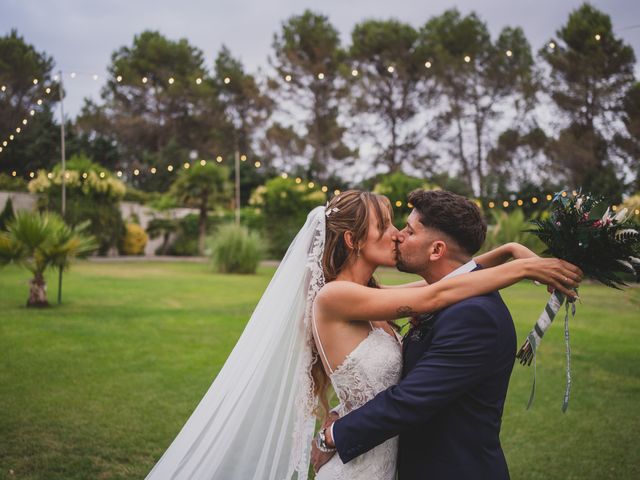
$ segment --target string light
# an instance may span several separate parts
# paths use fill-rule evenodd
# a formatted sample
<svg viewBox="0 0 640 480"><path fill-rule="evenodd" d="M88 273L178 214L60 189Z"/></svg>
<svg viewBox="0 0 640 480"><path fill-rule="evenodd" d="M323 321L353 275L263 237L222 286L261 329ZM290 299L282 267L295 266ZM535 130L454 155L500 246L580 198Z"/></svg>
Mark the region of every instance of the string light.
<svg viewBox="0 0 640 480"><path fill-rule="evenodd" d="M172 172L174 168L173 167L172 165L168 165L167 170L170 172Z"/></svg>
<svg viewBox="0 0 640 480"><path fill-rule="evenodd" d="M188 169L190 168L190 164L187 162L185 162L183 166L185 168L183 169Z"/></svg>
<svg viewBox="0 0 640 480"><path fill-rule="evenodd" d="M142 83L145 84L148 82L148 78L147 77L143 77L142 79Z"/></svg>
<svg viewBox="0 0 640 480"><path fill-rule="evenodd" d="M116 77L116 81L119 83L122 82L123 78L121 75L119 75Z"/></svg>
<svg viewBox="0 0 640 480"><path fill-rule="evenodd" d="M51 88L49 87L48 86L45 90L45 92L47 95L51 93Z"/></svg>
<svg viewBox="0 0 640 480"><path fill-rule="evenodd" d="M105 178L106 176L105 172L100 172L99 176L101 177L99 178Z"/></svg>
<svg viewBox="0 0 640 480"><path fill-rule="evenodd" d="M247 160L247 156L243 154L243 155L240 156L240 160L244 162L245 161Z"/></svg>
<svg viewBox="0 0 640 480"><path fill-rule="evenodd" d="M206 164L206 159L205 161L204 159L200 161L200 165L203 166L207 165Z"/></svg>
<svg viewBox="0 0 640 480"><path fill-rule="evenodd" d="M323 80L325 77L324 73L319 73L317 77L319 78L317 79Z"/></svg>
<svg viewBox="0 0 640 480"><path fill-rule="evenodd" d="M600 34L596 34L594 37L596 41L600 41L601 40L601 36Z"/></svg>
<svg viewBox="0 0 640 480"><path fill-rule="evenodd" d="M3 84L0 88L1 91L4 92L6 91L6 86L4 85Z"/></svg>
<svg viewBox="0 0 640 480"><path fill-rule="evenodd" d="M520 199L517 200L517 205L520 206L522 206L524 202Z"/></svg>
<svg viewBox="0 0 640 480"><path fill-rule="evenodd" d="M495 207L495 203L492 201L491 200L488 204L488 206L491 210L492 209Z"/></svg>
<svg viewBox="0 0 640 480"><path fill-rule="evenodd" d="M395 206L397 207L401 207L402 206L402 202L399 200L395 202Z"/></svg>
<svg viewBox="0 0 640 480"><path fill-rule="evenodd" d="M291 82L292 79L291 75L286 75L285 77L285 81L287 82Z"/></svg>
<svg viewBox="0 0 640 480"><path fill-rule="evenodd" d="M533 204L537 204L538 200L537 197L533 197L531 201L532 201Z"/></svg>
<svg viewBox="0 0 640 480"><path fill-rule="evenodd" d="M196 84L199 85L202 83L202 78L196 78Z"/></svg>
<svg viewBox="0 0 640 480"><path fill-rule="evenodd" d="M33 80L33 84L36 85L38 84L38 79L36 78L34 79Z"/></svg>
<svg viewBox="0 0 640 480"><path fill-rule="evenodd" d="M387 69L388 73L394 73L395 69L396 68L392 65L389 65Z"/></svg>
<svg viewBox="0 0 640 480"><path fill-rule="evenodd" d="M508 57L512 57L513 53L511 50L507 50L506 52L506 56Z"/></svg>
<svg viewBox="0 0 640 480"><path fill-rule="evenodd" d="M471 61L471 57L467 55L467 56L464 57L464 61L467 63L469 63Z"/></svg>
<svg viewBox="0 0 640 480"><path fill-rule="evenodd" d="M300 184L302 181L303 180L299 177L298 176L295 180L296 185L297 184Z"/></svg>
<svg viewBox="0 0 640 480"><path fill-rule="evenodd" d="M219 163L221 163L223 161L223 157L219 155L216 157L216 161Z"/></svg>
<svg viewBox="0 0 640 480"><path fill-rule="evenodd" d="M552 50L554 50L556 46L557 45L553 42L549 42L548 47Z"/></svg>
<svg viewBox="0 0 640 480"><path fill-rule="evenodd" d="M122 171L117 171L116 173L117 177L122 177L123 173Z"/></svg>
<svg viewBox="0 0 640 480"><path fill-rule="evenodd" d="M288 174L285 172L284 171L281 175L281 176L283 179L287 179L288 178Z"/></svg>
<svg viewBox="0 0 640 480"><path fill-rule="evenodd" d="M334 195L336 195L336 196L340 194L341 192L339 189L335 189L337 190L334 190Z"/></svg>
<svg viewBox="0 0 640 480"><path fill-rule="evenodd" d="M254 163L255 167L255 168L259 168L261 166L261 162L259 161L257 161Z"/></svg>
<svg viewBox="0 0 640 480"><path fill-rule="evenodd" d="M152 167L150 170L151 174L155 174L157 171L156 167Z"/></svg>
<svg viewBox="0 0 640 480"><path fill-rule="evenodd" d="M425 68L430 69L432 65L433 64L429 61L426 61L425 64Z"/></svg>
<svg viewBox="0 0 640 480"><path fill-rule="evenodd" d="M308 184L308 188L310 189L314 188L315 185L314 182L310 181Z"/></svg>
<svg viewBox="0 0 640 480"><path fill-rule="evenodd" d="M168 80L168 83L171 85L173 85L175 81L176 80L172 77L171 76Z"/></svg>
<svg viewBox="0 0 640 480"><path fill-rule="evenodd" d="M547 194L546 197L547 201L551 201L553 197L552 196L551 194Z"/></svg>
<svg viewBox="0 0 640 480"><path fill-rule="evenodd" d="M509 202L505 200L502 204L504 208L507 208L509 206Z"/></svg>
<svg viewBox="0 0 640 480"><path fill-rule="evenodd" d="M357 77L359 73L357 69L353 69L351 72L351 73L353 77Z"/></svg>
<svg viewBox="0 0 640 480"><path fill-rule="evenodd" d="M328 187L326 186L322 186L321 189L322 192L325 193L328 191Z"/></svg>

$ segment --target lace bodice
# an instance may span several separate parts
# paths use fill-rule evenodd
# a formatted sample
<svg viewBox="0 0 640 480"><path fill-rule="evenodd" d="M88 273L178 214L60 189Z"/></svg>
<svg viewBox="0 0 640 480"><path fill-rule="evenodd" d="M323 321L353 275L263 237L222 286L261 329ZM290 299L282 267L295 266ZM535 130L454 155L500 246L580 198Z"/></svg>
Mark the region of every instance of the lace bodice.
<svg viewBox="0 0 640 480"><path fill-rule="evenodd" d="M338 412L341 417L365 404L381 391L395 384L400 380L402 368L402 359L401 346L398 339L391 336L381 328L373 328L369 334L345 359L330 376L333 387L340 401ZM393 438L344 465L337 455L318 471L317 480L341 479L364 480L390 480L395 479L397 451L397 438Z"/></svg>
<svg viewBox="0 0 640 480"><path fill-rule="evenodd" d="M401 376L402 364L401 348L398 340L392 337L381 328L374 328L364 340L353 350L330 376L333 387L340 402L339 412L341 416L363 405L381 391L398 382Z"/></svg>

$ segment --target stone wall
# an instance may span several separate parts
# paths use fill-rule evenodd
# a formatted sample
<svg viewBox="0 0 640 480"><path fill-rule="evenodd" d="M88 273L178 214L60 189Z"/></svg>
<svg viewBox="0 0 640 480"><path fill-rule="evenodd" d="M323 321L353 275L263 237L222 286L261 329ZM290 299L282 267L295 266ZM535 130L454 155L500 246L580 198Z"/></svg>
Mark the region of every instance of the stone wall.
<svg viewBox="0 0 640 480"><path fill-rule="evenodd" d="M120 207L122 216L126 223L130 218L136 217L143 229L146 229L150 221L154 218L159 216L180 219L191 213L198 213L196 209L180 208L172 209L165 212L158 212L148 207L138 203L130 202L121 202ZM37 202L37 195L23 192L10 192L0 191L0 212L4 209L7 199L11 197L14 211L21 210L35 210ZM162 243L162 237L149 240L145 248L145 255L150 256L155 255L155 251Z"/></svg>

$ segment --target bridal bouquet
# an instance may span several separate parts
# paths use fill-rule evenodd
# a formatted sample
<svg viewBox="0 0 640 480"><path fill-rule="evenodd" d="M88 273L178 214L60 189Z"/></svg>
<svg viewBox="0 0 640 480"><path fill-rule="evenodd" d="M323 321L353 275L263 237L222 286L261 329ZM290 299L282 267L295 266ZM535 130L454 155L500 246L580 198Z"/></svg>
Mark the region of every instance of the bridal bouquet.
<svg viewBox="0 0 640 480"><path fill-rule="evenodd" d="M603 200L588 194L569 196L565 193L555 195L552 203L553 209L549 218L531 222L537 227L529 231L541 239L547 246L546 253L575 264L583 270L584 274L610 287L619 289L625 284L620 275L625 273L640 276L640 232L625 209L613 213L609 207L601 218L594 218L592 210ZM534 362L534 377L532 389L527 408L532 405L535 393L535 362L536 352L542 338L563 304L565 305L566 387L561 411L565 412L568 406L571 383L569 333L569 310L574 317L576 310L575 302L568 301L562 293L555 291L551 296L544 309L517 355L520 363L527 366Z"/></svg>

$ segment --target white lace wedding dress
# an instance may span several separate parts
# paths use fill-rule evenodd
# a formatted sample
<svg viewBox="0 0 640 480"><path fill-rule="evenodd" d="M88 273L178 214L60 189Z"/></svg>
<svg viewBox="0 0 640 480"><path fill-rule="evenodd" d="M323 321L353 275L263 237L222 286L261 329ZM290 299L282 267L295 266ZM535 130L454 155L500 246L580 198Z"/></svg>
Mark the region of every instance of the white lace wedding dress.
<svg viewBox="0 0 640 480"><path fill-rule="evenodd" d="M369 334L345 359L330 375L331 382L340 402L337 411L341 417L365 404L381 391L399 382L402 369L402 353L399 339L391 336L381 328L372 328ZM337 454L319 470L315 478L319 480L392 480L396 478L396 469L398 437L389 440L344 465ZM326 358L321 342L317 342L321 354Z"/></svg>

